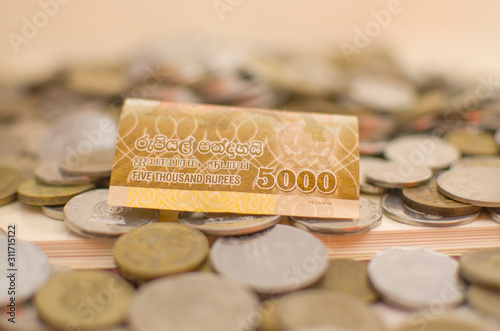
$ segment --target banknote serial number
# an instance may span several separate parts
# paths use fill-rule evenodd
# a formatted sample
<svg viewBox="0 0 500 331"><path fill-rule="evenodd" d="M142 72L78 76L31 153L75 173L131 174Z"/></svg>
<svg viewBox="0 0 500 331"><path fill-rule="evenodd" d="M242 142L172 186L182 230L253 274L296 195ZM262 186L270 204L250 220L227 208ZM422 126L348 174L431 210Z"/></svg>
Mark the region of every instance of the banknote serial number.
<svg viewBox="0 0 500 331"><path fill-rule="evenodd" d="M325 194L331 193L336 190L337 182L336 176L333 173L325 171L316 175L311 171L307 170L303 170L297 173L288 169L283 169L277 172L276 169L260 167L258 173L256 180L256 185L261 189L267 190L275 187L276 186L283 191L290 191L296 188L305 193L310 193L316 189Z"/></svg>

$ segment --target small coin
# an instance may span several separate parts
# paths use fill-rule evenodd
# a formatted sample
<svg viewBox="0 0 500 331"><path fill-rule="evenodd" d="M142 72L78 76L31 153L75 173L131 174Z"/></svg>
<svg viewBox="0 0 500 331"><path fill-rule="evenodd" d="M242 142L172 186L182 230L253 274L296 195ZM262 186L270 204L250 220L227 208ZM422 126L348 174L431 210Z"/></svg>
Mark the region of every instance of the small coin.
<svg viewBox="0 0 500 331"><path fill-rule="evenodd" d="M278 330L293 330L305 328L322 327L333 327L342 330L371 331L384 330L382 323L364 302L347 294L328 290L314 289L310 289L288 294L279 299L275 305L276 310L273 315L274 320Z"/></svg>
<svg viewBox="0 0 500 331"><path fill-rule="evenodd" d="M456 169L464 167L475 167L479 166L486 167L500 168L500 157L492 156L478 156L474 157L465 157L460 159L459 161L452 165L451 169Z"/></svg>
<svg viewBox="0 0 500 331"><path fill-rule="evenodd" d="M187 273L185 274L155 280L140 287L133 301L130 312L130 323L134 330L141 331L161 331L165 330L188 331L198 330L211 331L231 331L236 330L249 331L256 330L260 323L260 317L258 313L259 305L258 297L246 288L234 282L222 279L214 274L204 273Z"/></svg>
<svg viewBox="0 0 500 331"><path fill-rule="evenodd" d="M460 158L460 151L453 145L437 137L429 135L410 135L397 138L388 143L384 150L384 155L387 159L404 163L423 165L435 169L444 169L450 166L454 162Z"/></svg>
<svg viewBox="0 0 500 331"><path fill-rule="evenodd" d="M115 243L113 251L117 266L124 275L126 277L140 281L147 281L156 278L172 274L194 270L204 261L208 254L209 248L208 241L204 234L196 229L183 224L173 223L156 223L154 224L148 224L134 229L128 233L119 237Z"/></svg>
<svg viewBox="0 0 500 331"><path fill-rule="evenodd" d="M385 163L386 161L379 158L365 156L361 156L359 162L359 169L360 173L359 177L360 191L366 194L381 194L385 193L386 189L379 186L377 186L367 183L365 174L367 170L371 168Z"/></svg>
<svg viewBox="0 0 500 331"><path fill-rule="evenodd" d="M47 216L53 219L58 220L64 221L64 214L63 210L65 205L57 205L53 206L42 206L42 212Z"/></svg>
<svg viewBox="0 0 500 331"><path fill-rule="evenodd" d="M394 192L388 192L381 199L381 205L383 213L390 218L399 222L411 225L419 226L442 227L463 225L473 221L478 217L480 212L477 212L473 214L461 216L448 217L418 212L409 208L404 205L401 194Z"/></svg>
<svg viewBox="0 0 500 331"><path fill-rule="evenodd" d="M422 319L416 322L417 319L410 318L411 321L404 324L397 329L397 331L423 331L421 330L430 331L494 331L489 324L484 323L482 319L476 316L469 316L469 315L457 310L452 310L440 315L436 315L434 314L432 318L425 318L422 314Z"/></svg>
<svg viewBox="0 0 500 331"><path fill-rule="evenodd" d="M316 282L326 271L328 265L326 249L320 241L308 232L289 226L278 224L273 227L262 232L250 235L235 237L225 237L217 239L211 248L210 261L213 268L218 272L237 282L247 285L259 293L281 293L306 287Z"/></svg>
<svg viewBox="0 0 500 331"><path fill-rule="evenodd" d="M89 184L69 186L56 186L46 185L39 183L36 180L32 179L23 183L18 189L18 199L25 204L43 206L61 205L66 203L73 197L79 194L94 188L94 184Z"/></svg>
<svg viewBox="0 0 500 331"><path fill-rule="evenodd" d="M76 176L101 177L109 177L111 173L114 155L114 150L110 149L104 150L96 150L88 154L76 156L73 158L65 158L63 162L60 166L62 172L67 175Z"/></svg>
<svg viewBox="0 0 500 331"><path fill-rule="evenodd" d="M392 188L412 187L424 184L432 178L432 171L430 168L423 166L413 166L408 163L390 162L388 161L364 170L367 182L381 187Z"/></svg>
<svg viewBox="0 0 500 331"><path fill-rule="evenodd" d="M404 188L402 191L402 196L404 204L408 207L416 211L426 214L430 214L442 216L460 216L472 214L480 211L481 207L463 203L450 199L438 192L436 180L432 178L427 184L412 188Z"/></svg>
<svg viewBox="0 0 500 331"><path fill-rule="evenodd" d="M490 287L500 290L500 248L485 248L483 249L477 249L468 251L461 256L460 261L460 273L463 278L472 283Z"/></svg>
<svg viewBox="0 0 500 331"><path fill-rule="evenodd" d="M71 176L63 174L61 170L58 163L54 162L50 163L41 164L36 168L34 173L36 178L40 183L48 185L64 186L69 185L76 185L89 184L92 182L91 178L84 176Z"/></svg>
<svg viewBox="0 0 500 331"><path fill-rule="evenodd" d="M68 330L68 328L88 330L114 326L124 322L131 302L134 291L133 287L122 279L106 271L87 270L83 271L69 271L58 274L50 278L37 294L33 301L38 310L40 318L47 324L57 330Z"/></svg>
<svg viewBox="0 0 500 331"><path fill-rule="evenodd" d="M470 168L464 168L454 169L444 172L437 177L437 183L439 192L447 197L464 203L468 203L479 206L490 207L500 207L500 169L487 167L472 167Z"/></svg>
<svg viewBox="0 0 500 331"><path fill-rule="evenodd" d="M469 286L467 293L467 300L469 305L477 309L486 313L500 318L500 290L496 290L476 285Z"/></svg>
<svg viewBox="0 0 500 331"><path fill-rule="evenodd" d="M159 215L158 210L130 208L131 207L124 207L108 206L107 201L109 189L96 189L78 195L74 197L68 202L64 208L64 219L69 228L74 231L81 234L93 236L97 236L101 235L108 236L117 236L126 233L135 228L158 221Z"/></svg>
<svg viewBox="0 0 500 331"><path fill-rule="evenodd" d="M351 295L365 302L373 302L377 300L378 294L374 289L369 280L367 270L367 263L363 261L358 261L350 259L331 259L328 268L325 274L318 283L316 283L314 287L326 289L344 293Z"/></svg>
<svg viewBox="0 0 500 331"><path fill-rule="evenodd" d="M291 217L293 224L301 229L324 233L342 234L357 233L370 230L376 227L381 223L382 213L379 205L365 198L361 197L359 198L360 208L360 219L349 219L345 220L341 219L303 218L305 217Z"/></svg>
<svg viewBox="0 0 500 331"><path fill-rule="evenodd" d="M468 132L454 131L456 132L451 132L446 135L446 140L450 143L454 145L461 150L462 154L467 155L497 155L499 150L492 133L486 132Z"/></svg>
<svg viewBox="0 0 500 331"><path fill-rule="evenodd" d="M489 208L487 209L491 219L496 222L499 223L500 223L500 208Z"/></svg>
<svg viewBox="0 0 500 331"><path fill-rule="evenodd" d="M374 255L368 265L368 273L372 284L386 302L405 308L412 309L427 307L437 301L443 306L456 306L464 300L464 287L458 276L458 262L443 254L429 249L417 247L395 247L379 252Z"/></svg>
<svg viewBox="0 0 500 331"><path fill-rule="evenodd" d="M4 166L0 165L0 206L8 203L16 199L16 193L23 180L23 176L21 172L14 168L8 166Z"/></svg>
<svg viewBox="0 0 500 331"><path fill-rule="evenodd" d="M12 283L15 283L14 287L16 303L20 303L30 299L47 280L50 275L50 266L47 255L37 246L31 243L17 239L13 242L11 238L1 236L0 239L0 245L3 249L0 252L0 265L3 271L3 277L0 278L0 287L2 290L0 293L0 303L3 305L10 301L11 294L9 294L8 288L12 287ZM14 261L7 259L14 257ZM11 271L7 269L16 269Z"/></svg>
<svg viewBox="0 0 500 331"><path fill-rule="evenodd" d="M283 217L276 215L248 215L221 213L186 212L185 212L180 212L178 218L179 222L192 226L200 230L209 235L222 236L233 236L249 234L262 231L274 225L280 221Z"/></svg>

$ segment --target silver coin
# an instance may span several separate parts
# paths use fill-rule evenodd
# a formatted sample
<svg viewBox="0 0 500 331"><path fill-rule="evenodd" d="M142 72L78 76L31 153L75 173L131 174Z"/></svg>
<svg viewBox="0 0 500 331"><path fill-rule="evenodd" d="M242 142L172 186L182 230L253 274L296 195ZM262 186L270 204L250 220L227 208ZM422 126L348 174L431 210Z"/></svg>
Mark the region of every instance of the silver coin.
<svg viewBox="0 0 500 331"><path fill-rule="evenodd" d="M54 329L48 326L42 322L38 315L38 312L35 306L30 302L26 302L21 304L16 304L15 311L15 323L10 322L8 319L10 317L9 313L5 314L2 309L2 318L0 318L0 330L19 331L54 331Z"/></svg>
<svg viewBox="0 0 500 331"><path fill-rule="evenodd" d="M403 163L388 161L387 162L376 165L364 170L367 182L371 183L378 186L389 188L411 187L420 185L425 183L431 179L433 174L430 168L423 166L414 166L409 163Z"/></svg>
<svg viewBox="0 0 500 331"><path fill-rule="evenodd" d="M379 158L365 156L361 156L359 160L359 169L360 173L359 176L360 192L367 194L381 194L385 193L386 189L379 186L377 186L367 183L366 178L366 170L378 166L386 162L386 161Z"/></svg>
<svg viewBox="0 0 500 331"><path fill-rule="evenodd" d="M64 221L64 214L63 210L65 205L58 205L54 206L42 206L42 212L47 216L50 218L57 220Z"/></svg>
<svg viewBox="0 0 500 331"><path fill-rule="evenodd" d="M381 204L382 210L385 215L394 220L406 224L419 226L440 227L445 227L462 225L467 224L475 220L479 216L480 212L477 212L469 215L452 217L441 216L437 215L427 214L412 210L404 205L401 194L393 192L389 192L382 196L380 204Z"/></svg>
<svg viewBox="0 0 500 331"><path fill-rule="evenodd" d="M66 223L70 229L78 233L93 236L97 236L101 235L106 236L117 236L128 232L134 228L157 221L159 217L158 211L156 210L109 206L107 202L109 189L97 189L80 194L71 199L64 208L64 218Z"/></svg>
<svg viewBox="0 0 500 331"><path fill-rule="evenodd" d="M48 185L57 185L55 186L64 185L76 185L87 184L92 182L91 178L84 176L72 176L64 174L60 169L58 162L51 162L38 165L34 173L37 180L41 183Z"/></svg>
<svg viewBox="0 0 500 331"><path fill-rule="evenodd" d="M245 236L220 238L216 240L211 249L210 256L211 265L215 270L231 279L249 286L259 293L281 293L306 287L319 280L326 271L328 266L327 251L321 242L311 234L302 230L289 226L278 224L272 228L259 233Z"/></svg>
<svg viewBox="0 0 500 331"><path fill-rule="evenodd" d="M137 331L162 331L166 330L185 331L201 330L210 331L231 331L238 330L247 331L256 330L260 323L259 302L257 296L246 288L238 284L208 273L187 273L181 275L158 279L141 286L132 302L129 317L132 328Z"/></svg>
<svg viewBox="0 0 500 331"><path fill-rule="evenodd" d="M249 234L262 231L274 225L280 221L282 217L278 215L250 215L234 214L214 213L192 212L181 212L178 216L179 222L192 226L210 235L221 236L233 236Z"/></svg>
<svg viewBox="0 0 500 331"><path fill-rule="evenodd" d="M50 266L48 258L44 252L37 246L31 243L17 239L10 238L1 236L0 239L0 245L3 249L0 252L0 266L4 276L0 278L0 302L2 305L10 302L10 297L15 296L16 303L20 303L26 301L31 298L42 285L46 282L50 275ZM8 294L12 286L16 294ZM8 259L13 257L11 252L15 252L14 260ZM12 279L15 283L14 287Z"/></svg>
<svg viewBox="0 0 500 331"><path fill-rule="evenodd" d="M500 169L500 157L490 156L474 156L476 157L470 156L472 157L464 157L459 160L451 166L452 169L465 168L481 166L487 167L498 168Z"/></svg>
<svg viewBox="0 0 500 331"><path fill-rule="evenodd" d="M491 219L496 222L499 223L500 223L500 208L487 208L489 214Z"/></svg>
<svg viewBox="0 0 500 331"><path fill-rule="evenodd" d="M417 247L394 247L375 253L368 265L368 272L372 285L382 296L385 301L405 308L414 309L426 307L437 303L441 306L454 306L463 302L465 288L458 275L458 262L454 259L443 254L429 249Z"/></svg>
<svg viewBox="0 0 500 331"><path fill-rule="evenodd" d="M102 177L109 177L112 169L114 156L114 149L105 149L101 150L94 150L88 154L71 157L65 157L61 162L60 168L63 174L75 176Z"/></svg>
<svg viewBox="0 0 500 331"><path fill-rule="evenodd" d="M290 217L295 226L307 230L324 233L337 234L357 233L360 232L367 231L376 227L381 223L382 213L379 205L361 196L359 200L360 204L360 219L328 219L314 218Z"/></svg>
<svg viewBox="0 0 500 331"><path fill-rule="evenodd" d="M485 207L500 207L500 169L488 167L471 167L469 168L463 168L453 169L440 174L437 178L438 191L449 198L462 202Z"/></svg>

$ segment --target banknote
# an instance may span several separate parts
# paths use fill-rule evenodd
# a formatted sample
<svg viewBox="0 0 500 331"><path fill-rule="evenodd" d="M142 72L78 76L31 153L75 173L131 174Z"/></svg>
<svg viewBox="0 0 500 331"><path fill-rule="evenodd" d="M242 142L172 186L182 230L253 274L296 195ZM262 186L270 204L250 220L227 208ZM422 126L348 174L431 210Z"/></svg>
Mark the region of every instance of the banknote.
<svg viewBox="0 0 500 331"><path fill-rule="evenodd" d="M108 201L109 205L187 211L224 212L251 214L274 214L296 216L336 218L359 218L359 157L358 126L356 117L325 114L194 104L181 104L139 99L126 99L121 114Z"/></svg>

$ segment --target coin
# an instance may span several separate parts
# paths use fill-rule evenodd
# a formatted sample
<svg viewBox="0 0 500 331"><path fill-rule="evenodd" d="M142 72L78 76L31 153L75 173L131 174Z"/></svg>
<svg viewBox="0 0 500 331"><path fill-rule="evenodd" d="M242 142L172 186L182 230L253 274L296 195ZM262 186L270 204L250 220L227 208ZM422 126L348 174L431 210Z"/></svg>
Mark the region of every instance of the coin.
<svg viewBox="0 0 500 331"><path fill-rule="evenodd" d="M122 279L106 271L87 270L83 271L69 271L52 276L36 295L33 301L38 310L39 316L44 322L57 330L80 329L96 329L118 325L125 320L134 291L133 287Z"/></svg>
<svg viewBox="0 0 500 331"><path fill-rule="evenodd" d="M155 280L140 287L133 301L130 312L130 323L134 330L141 331L161 331L165 330L188 331L198 330L211 331L231 331L238 330L247 331L256 330L260 323L260 316L258 312L259 304L258 297L246 288L236 283L223 279L213 274L205 273L188 273Z"/></svg>
<svg viewBox="0 0 500 331"><path fill-rule="evenodd" d="M497 129L495 132L494 137L496 143L498 147L499 145L500 147L500 129Z"/></svg>
<svg viewBox="0 0 500 331"><path fill-rule="evenodd" d="M47 216L53 219L58 220L64 221L64 214L63 210L65 205L57 205L53 206L42 206L42 212Z"/></svg>
<svg viewBox="0 0 500 331"><path fill-rule="evenodd" d="M25 204L42 206L46 206L66 204L71 198L79 194L94 188L94 184L89 184L69 186L55 186L40 184L36 180L32 179L23 183L18 189L18 199Z"/></svg>
<svg viewBox="0 0 500 331"><path fill-rule="evenodd" d="M452 144L459 148L464 155L497 155L499 150L496 144L492 133L486 132L469 132L455 131L447 133L446 138L447 141Z"/></svg>
<svg viewBox="0 0 500 331"><path fill-rule="evenodd" d="M477 249L468 251L461 256L460 261L460 273L463 278L472 283L490 287L500 290L500 248L484 248L482 249Z"/></svg>
<svg viewBox="0 0 500 331"><path fill-rule="evenodd" d="M15 313L15 324L9 321L10 316L8 313L8 308L3 308L1 311L2 318L0 318L0 330L19 331L53 331L54 329L48 326L41 321L38 315L38 312L35 306L30 302L26 302L18 305L16 302Z"/></svg>
<svg viewBox="0 0 500 331"><path fill-rule="evenodd" d="M185 212L180 212L178 218L179 222L192 226L200 230L209 235L222 236L232 236L249 234L261 231L273 226L281 220L281 216L275 215L249 215L222 213Z"/></svg>
<svg viewBox="0 0 500 331"><path fill-rule="evenodd" d="M412 188L403 188L402 193L403 203L408 207L416 211L426 214L430 214L442 216L460 216L472 214L480 211L481 207L463 203L450 199L438 192L436 180L432 178L427 184Z"/></svg>
<svg viewBox="0 0 500 331"><path fill-rule="evenodd" d="M381 205L383 213L390 218L396 221L410 225L421 226L440 227L464 225L473 221L477 218L480 212L477 212L473 214L462 216L448 217L436 215L417 212L406 207L403 202L401 194L394 192L390 192L381 197Z"/></svg>
<svg viewBox="0 0 500 331"><path fill-rule="evenodd" d="M444 172L437 177L437 183L439 192L444 195L454 200L479 206L490 207L500 207L500 169L487 167L473 167L469 168L464 168L454 169Z"/></svg>
<svg viewBox="0 0 500 331"><path fill-rule="evenodd" d="M376 227L381 223L382 213L379 205L365 198L361 197L359 198L360 208L360 219L329 219L315 218L295 217L291 217L293 224L301 229L324 233L342 234L363 232L364 231L368 231Z"/></svg>
<svg viewBox="0 0 500 331"><path fill-rule="evenodd" d="M135 228L158 221L159 215L158 210L144 209L110 206L106 202L108 197L109 189L96 189L78 195L72 198L64 207L64 219L69 228L78 233L91 236L95 235L116 236L126 233Z"/></svg>
<svg viewBox="0 0 500 331"><path fill-rule="evenodd" d="M148 224L132 230L128 233L121 236L116 240L113 250L116 263L118 267L125 277L134 278L140 281L147 281L156 278L172 274L193 270L199 266L204 260L208 254L209 249L208 240L199 230L183 224L171 223L157 223L153 224Z"/></svg>
<svg viewBox="0 0 500 331"><path fill-rule="evenodd" d="M408 163L403 163L388 161L364 170L367 182L381 187L392 188L412 187L424 184L432 178L432 172L430 168L423 166L413 166Z"/></svg>
<svg viewBox="0 0 500 331"><path fill-rule="evenodd" d="M427 318L423 316L416 321L413 319L399 327L396 331L449 331L493 331L489 324L484 323L480 318L475 316L473 317L458 311L448 311L441 315L434 316L431 318Z"/></svg>
<svg viewBox="0 0 500 331"><path fill-rule="evenodd" d="M350 259L333 259L329 261L329 265L325 275L321 279L314 287L326 289L345 293L353 296L365 302L373 302L377 300L378 294L374 289L369 280L367 270L367 263L363 261L358 261Z"/></svg>
<svg viewBox="0 0 500 331"><path fill-rule="evenodd" d="M360 170L359 178L360 192L367 194L383 194L387 189L377 186L367 183L365 174L367 170L371 168L385 163L386 161L379 158L365 156L361 156L359 160L359 172Z"/></svg>
<svg viewBox="0 0 500 331"><path fill-rule="evenodd" d="M23 176L21 172L12 167L6 166L0 166L0 206L8 203L16 199L16 193L23 180Z"/></svg>
<svg viewBox="0 0 500 331"><path fill-rule="evenodd" d="M0 252L0 264L4 276L0 278L0 304L7 304L10 300L11 295L15 297L16 303L20 303L30 299L47 280L50 275L50 265L46 254L37 246L31 243L17 239L13 241L13 237L2 236L0 239L0 247L4 248ZM13 286L14 295L8 288ZM12 286L13 282L16 285Z"/></svg>
<svg viewBox="0 0 500 331"><path fill-rule="evenodd" d="M444 169L460 158L460 151L453 145L437 137L429 135L408 135L394 139L387 144L384 150L384 156L390 160L412 164L420 166L424 165L433 169Z"/></svg>
<svg viewBox="0 0 500 331"><path fill-rule="evenodd" d="M496 222L499 223L500 223L500 208L487 208L489 214L491 219Z"/></svg>
<svg viewBox="0 0 500 331"><path fill-rule="evenodd" d="M476 285L469 286L467 293L467 301L470 306L486 313L500 318L500 290L496 290Z"/></svg>
<svg viewBox="0 0 500 331"><path fill-rule="evenodd" d="M476 156L474 157L466 157L462 158L459 160L454 164L453 164L451 168L454 169L464 167L473 167L482 166L487 167L500 168L500 157L492 156Z"/></svg>
<svg viewBox="0 0 500 331"><path fill-rule="evenodd" d="M326 249L318 239L309 233L291 226L277 224L272 228L256 234L236 237L225 237L217 239L212 246L210 254L210 263L215 270L231 279L248 286L260 293L281 293L306 287L317 281L326 271L328 265Z"/></svg>
<svg viewBox="0 0 500 331"><path fill-rule="evenodd" d="M370 309L368 305L352 296L342 293L328 290L312 289L311 289L288 294L279 299L276 303L276 310L274 314L275 322L279 330L293 330L301 328L308 328L324 326L337 327L343 330L370 331L384 330L382 323L374 313Z"/></svg>
<svg viewBox="0 0 500 331"><path fill-rule="evenodd" d="M368 265L368 273L372 284L386 302L410 309L416 309L426 307L436 302L443 306L454 306L460 304L464 298L464 287L458 276L458 262L443 254L429 249L417 247L393 247L374 254Z"/></svg>
<svg viewBox="0 0 500 331"><path fill-rule="evenodd" d="M114 150L110 149L105 150L95 150L88 154L82 155L72 158L65 158L60 166L61 170L64 174L75 176L104 177L110 176L113 164Z"/></svg>
<svg viewBox="0 0 500 331"><path fill-rule="evenodd" d="M63 174L61 171L58 163L52 162L54 163L50 163L40 164L35 170L35 176L38 181L43 184L50 185L62 186L71 185L76 185L89 184L93 181L89 177L83 176L71 176Z"/></svg>

